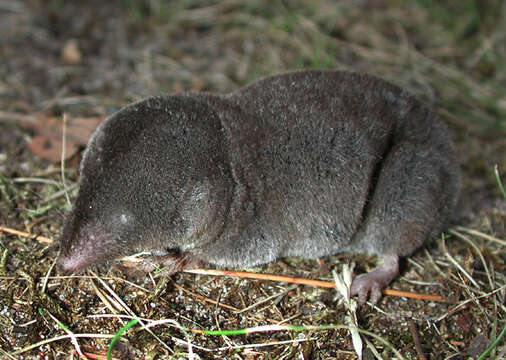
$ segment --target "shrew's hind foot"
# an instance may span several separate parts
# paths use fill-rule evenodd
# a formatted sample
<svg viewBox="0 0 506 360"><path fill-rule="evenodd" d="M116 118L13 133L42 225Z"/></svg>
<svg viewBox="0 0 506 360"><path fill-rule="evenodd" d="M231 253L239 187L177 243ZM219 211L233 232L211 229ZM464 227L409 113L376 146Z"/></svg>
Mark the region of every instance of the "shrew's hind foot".
<svg viewBox="0 0 506 360"><path fill-rule="evenodd" d="M351 288L351 296L358 295L360 305L364 304L368 298L374 305L381 297L383 288L387 286L399 273L399 257L395 255L384 256L379 265L369 272L358 276L353 280Z"/></svg>

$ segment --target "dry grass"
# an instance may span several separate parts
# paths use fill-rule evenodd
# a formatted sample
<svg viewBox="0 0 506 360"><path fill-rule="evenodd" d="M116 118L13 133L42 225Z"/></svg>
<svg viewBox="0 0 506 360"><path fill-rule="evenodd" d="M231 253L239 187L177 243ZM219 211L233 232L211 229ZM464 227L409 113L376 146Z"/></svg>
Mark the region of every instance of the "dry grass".
<svg viewBox="0 0 506 360"><path fill-rule="evenodd" d="M329 68L365 71L396 83L432 104L453 130L465 179L457 227L402 263L402 276L391 285L395 289L441 295L453 303L447 304L386 297L375 306L366 305L357 312L358 326L373 335L362 335L369 358L396 358L382 339L408 359L420 359L422 351L428 359L476 358L505 327L505 269L506 205L493 176L494 164L506 179L506 40L506 5L500 0L479 1L352 1L312 0L282 1L184 1L140 0L78 2L0 0L0 110L22 114L37 112L85 116L106 114L127 102L162 92L183 90L227 92L261 76L296 68ZM0 327L0 357L66 359L78 347L88 357L104 355L111 336L133 316L143 321L125 333L115 355L119 358L176 359L184 358L221 359L356 359L348 329L263 332L233 336L217 336L189 333L173 326L145 327L156 319L194 329L238 329L274 324L312 325L345 324L345 308L334 300L333 290L261 281L179 274L170 279L149 277L131 282L108 266L86 276L62 277L52 266L58 250L26 237L0 233ZM68 208L65 198L52 196L62 188L59 168L36 158L25 148L29 132L18 127L15 118L0 118L0 225L55 238L61 232L62 215ZM332 281L331 269L339 270L343 262L356 261L358 271L365 271L375 264L371 257L342 254L319 262L291 258L254 270ZM68 63L61 51L74 38L81 56L77 63ZM68 162L65 174L68 187L77 181L77 162ZM503 339L488 358L498 358L506 352ZM68 194L75 199L76 188Z"/></svg>

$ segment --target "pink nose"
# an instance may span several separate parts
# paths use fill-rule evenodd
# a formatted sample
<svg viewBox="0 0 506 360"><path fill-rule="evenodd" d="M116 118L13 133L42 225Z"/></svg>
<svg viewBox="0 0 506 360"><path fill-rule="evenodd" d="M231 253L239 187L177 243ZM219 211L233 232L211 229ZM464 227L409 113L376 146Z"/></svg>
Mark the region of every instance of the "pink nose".
<svg viewBox="0 0 506 360"><path fill-rule="evenodd" d="M67 257L60 256L58 263L63 271L65 273L69 274L77 271L87 266L87 263L82 258L78 256L70 257L71 258Z"/></svg>

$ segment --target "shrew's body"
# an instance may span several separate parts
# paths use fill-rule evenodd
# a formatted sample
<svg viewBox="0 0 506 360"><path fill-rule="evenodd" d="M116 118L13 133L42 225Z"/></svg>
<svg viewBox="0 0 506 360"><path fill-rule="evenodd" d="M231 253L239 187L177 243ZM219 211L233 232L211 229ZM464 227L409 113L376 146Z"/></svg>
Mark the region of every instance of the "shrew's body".
<svg viewBox="0 0 506 360"><path fill-rule="evenodd" d="M459 186L459 170L446 128L428 108L396 86L370 76L346 72L302 71L266 78L228 95L180 94L149 98L126 107L110 117L98 128L89 143L83 159L80 195L63 233L60 264L69 271L141 250L164 249L178 252L161 258L173 273L202 261L223 267L245 267L266 263L285 256L320 257L344 251L378 254L384 260L376 269L355 279L351 290L364 300L369 292L376 301L381 291L398 273L398 257L410 254L428 240L434 238L442 231L456 204Z"/></svg>

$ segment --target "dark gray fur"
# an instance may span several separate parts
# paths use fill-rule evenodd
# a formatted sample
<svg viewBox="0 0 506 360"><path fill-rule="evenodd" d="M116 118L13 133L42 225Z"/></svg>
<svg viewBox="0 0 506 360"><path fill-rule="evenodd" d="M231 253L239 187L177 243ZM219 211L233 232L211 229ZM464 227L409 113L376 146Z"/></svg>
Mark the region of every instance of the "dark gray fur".
<svg viewBox="0 0 506 360"><path fill-rule="evenodd" d="M150 98L127 106L110 117L98 127L89 143L81 165L80 194L62 235L60 263L68 272L145 249L174 249L187 259L200 260L222 267L247 267L266 263L285 256L320 257L344 251L376 254L387 260L358 284L353 292L365 297L370 290L377 301L379 290L397 274L397 257L411 254L427 240L435 238L444 228L456 204L459 185L459 169L446 128L428 108L398 87L370 76L355 73L324 71L302 71L266 78L228 95L196 94L178 94ZM185 261L173 266L176 272L195 262Z"/></svg>

